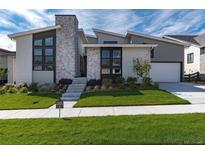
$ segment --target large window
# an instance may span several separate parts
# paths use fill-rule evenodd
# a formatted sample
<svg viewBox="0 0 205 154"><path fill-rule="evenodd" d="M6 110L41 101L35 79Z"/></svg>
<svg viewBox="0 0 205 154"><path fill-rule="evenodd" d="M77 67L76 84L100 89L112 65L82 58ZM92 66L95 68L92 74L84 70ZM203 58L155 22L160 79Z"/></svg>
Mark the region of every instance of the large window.
<svg viewBox="0 0 205 154"><path fill-rule="evenodd" d="M121 66L122 60L122 53L121 48L102 48L101 51L101 72L102 78L109 78L114 79L118 76L121 76L122 72L122 64Z"/></svg>
<svg viewBox="0 0 205 154"><path fill-rule="evenodd" d="M54 70L55 62L55 32L51 31L51 32L36 34L33 37L33 70L40 71L50 71Z"/></svg>
<svg viewBox="0 0 205 154"><path fill-rule="evenodd" d="M188 63L193 63L194 61L194 53L191 53L187 54L187 63L190 64Z"/></svg>
<svg viewBox="0 0 205 154"><path fill-rule="evenodd" d="M202 55L205 54L205 48L201 48L200 51L201 56Z"/></svg>

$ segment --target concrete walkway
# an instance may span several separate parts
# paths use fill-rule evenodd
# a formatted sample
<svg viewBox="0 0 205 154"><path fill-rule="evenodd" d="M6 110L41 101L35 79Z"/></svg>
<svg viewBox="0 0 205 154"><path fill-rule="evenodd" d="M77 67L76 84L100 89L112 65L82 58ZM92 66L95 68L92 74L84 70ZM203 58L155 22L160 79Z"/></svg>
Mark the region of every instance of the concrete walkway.
<svg viewBox="0 0 205 154"><path fill-rule="evenodd" d="M200 84L186 83L180 82L182 83L160 83L160 88L172 93L173 94L177 96L187 100L192 104L205 104L205 85Z"/></svg>
<svg viewBox="0 0 205 154"><path fill-rule="evenodd" d="M205 113L205 105L169 105L149 106L145 106L115 107L103 107L83 108L72 108L72 106L77 102L65 102L65 108L61 110L61 117L75 117L96 116L108 116L115 115L113 116L120 115L137 115L158 114L173 114L192 113ZM9 119L30 118L58 118L59 116L59 110L54 108L56 107L54 106L51 107L47 109L39 109L19 110L1 110L0 113L0 119Z"/></svg>

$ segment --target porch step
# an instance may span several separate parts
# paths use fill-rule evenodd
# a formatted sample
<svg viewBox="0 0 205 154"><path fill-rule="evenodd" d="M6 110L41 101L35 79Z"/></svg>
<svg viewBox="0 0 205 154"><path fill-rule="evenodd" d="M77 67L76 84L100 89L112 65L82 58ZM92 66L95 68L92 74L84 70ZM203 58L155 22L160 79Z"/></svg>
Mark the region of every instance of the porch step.
<svg viewBox="0 0 205 154"><path fill-rule="evenodd" d="M83 92L84 92L87 82L87 78L74 78L72 84L70 85L69 86L65 93L62 95L61 100L66 101L77 101L80 97Z"/></svg>
<svg viewBox="0 0 205 154"><path fill-rule="evenodd" d="M78 77L80 78L74 78L72 82L74 84L86 84L87 82L87 78L83 77Z"/></svg>
<svg viewBox="0 0 205 154"><path fill-rule="evenodd" d="M61 100L64 101L76 101L81 97L61 97Z"/></svg>
<svg viewBox="0 0 205 154"><path fill-rule="evenodd" d="M67 92L69 93L65 93L61 96L64 97L80 97L81 93L79 92L72 92L74 93L70 92L71 93Z"/></svg>
<svg viewBox="0 0 205 154"><path fill-rule="evenodd" d="M68 87L71 88L83 88L87 85L85 84L72 84Z"/></svg>

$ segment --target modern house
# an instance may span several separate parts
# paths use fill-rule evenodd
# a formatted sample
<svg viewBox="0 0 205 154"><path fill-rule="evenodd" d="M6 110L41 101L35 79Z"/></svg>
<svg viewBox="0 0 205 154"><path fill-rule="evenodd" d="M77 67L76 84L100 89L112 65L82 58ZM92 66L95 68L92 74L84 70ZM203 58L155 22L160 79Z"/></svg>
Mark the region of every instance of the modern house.
<svg viewBox="0 0 205 154"><path fill-rule="evenodd" d="M168 35L163 37L170 40L178 41L179 42L188 44L184 49L184 73L186 74L190 74L198 72L200 72L200 75L201 79L205 79L205 34L201 34L203 35Z"/></svg>
<svg viewBox="0 0 205 154"><path fill-rule="evenodd" d="M6 77L1 79L0 77L1 82L5 83L7 82L11 82L11 84L14 80L15 82L15 52L13 51L11 51L0 48L0 68L3 68L7 70L7 76L4 76Z"/></svg>
<svg viewBox="0 0 205 154"><path fill-rule="evenodd" d="M57 82L63 78L67 78L72 79L76 77L87 77L88 80L91 79L114 78L120 76L126 78L130 76L136 76L133 70L133 59L138 58L144 60L148 60L151 64L152 67L150 73L152 80L156 82L179 82L183 80L184 64L184 49L187 45L187 43L177 41L165 38L157 37L138 33L129 31L125 34L121 34L97 29L93 29L95 35L86 35L83 30L78 27L78 20L75 15L55 15L55 25L43 28L30 30L9 35L10 38L16 41L16 76L15 80L18 84L23 82L30 83L34 82L43 83L50 83Z"/></svg>

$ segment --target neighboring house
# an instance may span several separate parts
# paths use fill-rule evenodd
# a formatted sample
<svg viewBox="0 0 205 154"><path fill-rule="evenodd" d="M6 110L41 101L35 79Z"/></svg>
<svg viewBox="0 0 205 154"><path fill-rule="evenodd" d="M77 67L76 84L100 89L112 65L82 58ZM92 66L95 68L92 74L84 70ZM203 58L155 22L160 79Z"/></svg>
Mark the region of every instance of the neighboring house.
<svg viewBox="0 0 205 154"><path fill-rule="evenodd" d="M164 36L164 38L171 40L177 41L183 43L187 43L187 46L185 46L184 51L184 72L186 74L190 74L198 72L200 72L201 78L204 78L205 80L205 34L201 34L203 35L170 35Z"/></svg>
<svg viewBox="0 0 205 154"><path fill-rule="evenodd" d="M7 70L7 76L3 79L0 79L1 80L3 80L4 83L9 82L14 82L15 80L15 53L14 51L10 51L3 49L0 48L0 68L8 69Z"/></svg>
<svg viewBox="0 0 205 154"><path fill-rule="evenodd" d="M120 76L126 78L130 76L137 76L133 70L133 59L138 58L143 60L147 60L151 63L152 67L150 74L150 77L156 82L179 82L183 80L184 64L184 49L185 43L158 37L136 33L128 31L126 35L106 31L97 29L93 29L95 35L86 35L83 30L78 28L78 21L75 15L55 15L55 26L53 26L21 32L9 35L9 37L16 41L16 82L19 83L23 82L30 83L34 82L45 83L49 82L50 83L57 82L63 78L87 77L88 80L92 79L113 78Z"/></svg>

